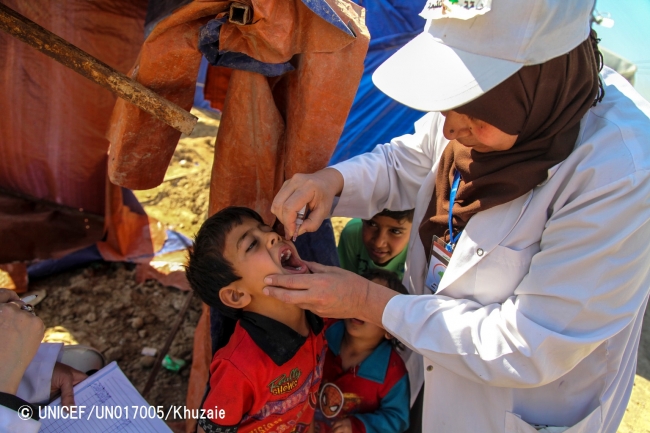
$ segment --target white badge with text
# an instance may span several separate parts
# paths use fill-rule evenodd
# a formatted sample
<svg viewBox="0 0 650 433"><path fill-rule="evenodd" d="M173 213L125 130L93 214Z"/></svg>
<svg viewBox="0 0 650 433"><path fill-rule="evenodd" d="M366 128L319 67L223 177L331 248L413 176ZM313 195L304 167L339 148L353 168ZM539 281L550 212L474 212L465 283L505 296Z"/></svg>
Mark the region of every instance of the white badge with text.
<svg viewBox="0 0 650 433"><path fill-rule="evenodd" d="M486 13L490 11L492 0L428 0L423 11L420 14L423 18L428 19L453 18L467 20Z"/></svg>
<svg viewBox="0 0 650 433"><path fill-rule="evenodd" d="M444 242L436 236L433 237L430 260L428 268L427 275L425 282L426 287L428 288L435 294L438 290L439 285L450 261L452 254L446 250Z"/></svg>

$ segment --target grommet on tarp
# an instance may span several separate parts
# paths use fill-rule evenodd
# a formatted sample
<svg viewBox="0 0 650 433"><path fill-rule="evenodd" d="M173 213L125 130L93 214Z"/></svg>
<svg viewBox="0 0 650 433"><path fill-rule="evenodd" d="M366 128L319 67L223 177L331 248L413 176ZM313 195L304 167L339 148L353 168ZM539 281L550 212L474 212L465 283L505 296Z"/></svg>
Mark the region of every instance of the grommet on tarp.
<svg viewBox="0 0 650 433"><path fill-rule="evenodd" d="M230 7L229 18L229 22L234 24L241 25L245 25L249 24L252 19L252 11L250 6L240 3L231 3Z"/></svg>

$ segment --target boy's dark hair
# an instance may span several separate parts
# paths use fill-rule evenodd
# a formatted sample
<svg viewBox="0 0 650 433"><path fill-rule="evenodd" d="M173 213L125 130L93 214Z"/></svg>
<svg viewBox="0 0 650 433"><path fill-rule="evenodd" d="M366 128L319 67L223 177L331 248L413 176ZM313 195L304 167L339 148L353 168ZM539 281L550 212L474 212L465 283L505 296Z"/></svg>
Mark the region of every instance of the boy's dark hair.
<svg viewBox="0 0 650 433"><path fill-rule="evenodd" d="M361 275L368 280L383 280L386 282L386 286L392 290L402 294L408 295L409 293L405 286L404 286L396 273L381 269L371 269ZM390 339L391 345L395 348L404 351L406 346L394 337Z"/></svg>
<svg viewBox="0 0 650 433"><path fill-rule="evenodd" d="M382 280L386 281L387 287L394 291L399 292L397 293L408 295L409 293L405 286L404 286L396 273L389 271L381 269L371 269L362 274L361 276L369 280Z"/></svg>
<svg viewBox="0 0 650 433"><path fill-rule="evenodd" d="M224 305L219 297L219 291L233 282L243 278L236 274L231 263L223 256L226 237L234 227L242 224L245 218L250 218L264 224L264 222L258 213L248 208L231 206L223 209L210 217L203 223L195 238L186 269L186 276L192 288L206 304L217 309L226 316L232 318L238 318L242 311Z"/></svg>
<svg viewBox="0 0 650 433"><path fill-rule="evenodd" d="M412 223L414 214L414 209L412 209L401 211L394 211L386 209L374 216L385 216L394 219L399 222L405 219Z"/></svg>

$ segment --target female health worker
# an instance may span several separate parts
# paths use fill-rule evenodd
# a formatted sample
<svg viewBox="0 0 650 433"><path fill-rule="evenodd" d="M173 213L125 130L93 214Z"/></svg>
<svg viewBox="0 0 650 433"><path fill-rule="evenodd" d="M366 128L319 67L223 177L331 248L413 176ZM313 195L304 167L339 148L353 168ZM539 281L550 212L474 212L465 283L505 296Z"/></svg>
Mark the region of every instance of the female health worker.
<svg viewBox="0 0 650 433"><path fill-rule="evenodd" d="M297 212L306 204L311 212L299 232L314 231L333 208L334 215L368 218L384 209L399 210L416 208L404 281L412 295L400 295L343 270L309 263L312 275L267 276L265 293L328 317L363 319L383 327L415 351L408 360L413 400L424 382L423 432L615 432L623 416L633 385L640 332L650 284L650 107L621 76L606 68L599 74L601 60L589 28L593 0L484 0L476 1L430 0L424 8L425 30L379 67L372 79L381 90L406 105L428 112L415 124L415 133L397 138L373 151L312 174L298 174L284 184L271 207L289 234L294 232Z"/></svg>

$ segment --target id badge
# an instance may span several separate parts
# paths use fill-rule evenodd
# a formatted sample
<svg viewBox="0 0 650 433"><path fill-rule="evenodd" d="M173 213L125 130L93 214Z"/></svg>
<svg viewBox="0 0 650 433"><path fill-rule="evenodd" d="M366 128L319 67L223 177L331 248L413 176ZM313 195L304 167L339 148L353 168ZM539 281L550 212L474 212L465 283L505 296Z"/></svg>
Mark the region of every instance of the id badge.
<svg viewBox="0 0 650 433"><path fill-rule="evenodd" d="M446 250L444 241L436 236L433 236L430 259L425 284L435 295L437 291L440 283L450 261L452 254Z"/></svg>

